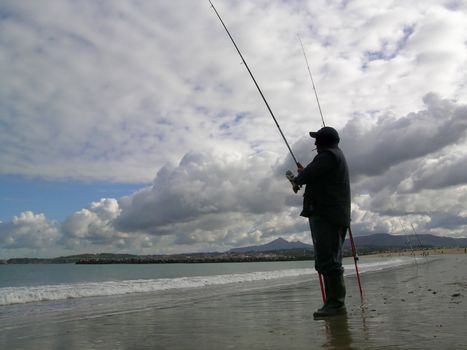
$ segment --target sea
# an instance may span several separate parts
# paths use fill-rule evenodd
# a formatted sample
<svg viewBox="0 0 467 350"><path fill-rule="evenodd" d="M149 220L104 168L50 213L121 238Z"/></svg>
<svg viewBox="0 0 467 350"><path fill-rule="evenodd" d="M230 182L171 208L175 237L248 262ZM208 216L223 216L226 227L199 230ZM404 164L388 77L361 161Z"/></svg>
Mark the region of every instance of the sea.
<svg viewBox="0 0 467 350"><path fill-rule="evenodd" d="M99 324L115 316L122 317L151 314L177 315L177 310L191 310L196 304L219 300L234 300L240 295L261 295L268 297L285 288L308 288L312 298L320 299L318 276L313 267L314 261L292 262L207 263L193 264L119 264L97 265L55 264L0 264L0 347L10 341L17 345L23 339L26 343L35 337L39 337L43 332L53 334L68 324L93 324L94 320ZM395 269L416 263L416 259L412 257L365 257L360 258L358 266L363 282L366 274L375 273L382 270ZM355 279L355 266L352 258L345 258L344 265L346 278L349 278L349 289L354 287L353 294L357 293ZM87 319L90 323L84 323Z"/></svg>
<svg viewBox="0 0 467 350"><path fill-rule="evenodd" d="M255 288L263 282L282 283L290 283L317 279L317 275L313 267L313 261L296 261L289 262L212 263L186 264L118 264L96 265L56 264L8 264L0 265L0 309L13 305L26 304L32 308L38 304L43 305L49 303L53 309L51 302L60 301L62 306L64 301L101 297L146 294L172 294L186 290L201 292L217 287L233 288L241 284L242 289ZM359 261L358 267L361 274L395 268L414 263L414 257L365 257ZM354 258L345 258L344 265L346 276L355 274Z"/></svg>

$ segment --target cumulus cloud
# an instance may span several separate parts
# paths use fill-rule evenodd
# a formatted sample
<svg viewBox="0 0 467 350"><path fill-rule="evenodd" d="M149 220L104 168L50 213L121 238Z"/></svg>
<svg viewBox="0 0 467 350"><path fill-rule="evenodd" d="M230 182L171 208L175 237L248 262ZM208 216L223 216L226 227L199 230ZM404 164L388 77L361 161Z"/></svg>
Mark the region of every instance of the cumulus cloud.
<svg viewBox="0 0 467 350"><path fill-rule="evenodd" d="M266 212L277 212L282 209L283 199L283 192L277 182L267 176L267 171L271 169L271 164L274 160L269 154L259 154L253 157L245 157L240 154L233 154L220 156L215 154L188 153L182 159L177 167L164 166L158 173L152 186L142 190L131 196L120 199L120 204L122 211L119 221L119 226L127 230L154 230L156 234L164 233L156 228L178 222L183 222L200 215L211 214L219 214L231 212L260 214Z"/></svg>
<svg viewBox="0 0 467 350"><path fill-rule="evenodd" d="M104 198L97 202L92 202L89 206L78 211L68 217L61 225L61 230L63 234L63 238L60 244L70 250L84 250L84 249L101 251L105 249L125 251L137 250L141 251L147 248L151 248L155 242L146 234L141 232L133 232L129 233L120 231L115 227L115 223L122 211L116 199L108 198Z"/></svg>
<svg viewBox="0 0 467 350"><path fill-rule="evenodd" d="M444 100L433 94L424 96L425 109L419 112L409 114L402 118L385 115L375 118L355 118L346 125L342 132L352 171L354 176L365 175L377 175L387 171L392 166L432 154L444 148L465 140L467 128L467 106Z"/></svg>
<svg viewBox="0 0 467 350"><path fill-rule="evenodd" d="M133 194L119 199L121 214L115 222L117 229L127 232L145 232L155 236L176 235L175 244L215 243L222 242L227 245L249 240L250 243L266 237L272 237L291 232L291 219L277 221L279 217L284 218L284 210L290 215L286 202L290 194L290 189L284 176L280 179L274 177L274 166L278 156L270 153L263 153L250 157L239 154L219 154L215 152L204 154L190 152L184 156L177 166L165 166L158 173L152 185Z"/></svg>
<svg viewBox="0 0 467 350"><path fill-rule="evenodd" d="M451 150L453 154L448 154L436 159L428 159L413 173L413 177L409 180L408 189L412 192L416 192L422 189L437 189L454 186L463 185L467 182L467 155L463 154L455 153L455 150Z"/></svg>
<svg viewBox="0 0 467 350"><path fill-rule="evenodd" d="M45 215L41 214L35 214L31 211L27 211L13 217L12 221L4 223L0 221L0 247L7 249L29 249L36 251L55 246L61 237L61 233L57 222L51 221L46 219Z"/></svg>
<svg viewBox="0 0 467 350"><path fill-rule="evenodd" d="M120 215L120 210L118 203L115 199L101 199L100 201L91 203L89 207L80 210L68 217L63 224L63 228L69 238L81 239L94 241L96 243L103 243L111 241L120 237L116 237L111 222Z"/></svg>

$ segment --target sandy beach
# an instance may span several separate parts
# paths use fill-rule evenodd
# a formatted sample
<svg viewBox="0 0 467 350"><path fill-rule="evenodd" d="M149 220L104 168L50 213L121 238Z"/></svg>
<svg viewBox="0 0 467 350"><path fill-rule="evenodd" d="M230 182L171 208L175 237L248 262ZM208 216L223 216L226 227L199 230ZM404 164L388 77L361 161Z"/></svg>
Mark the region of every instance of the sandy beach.
<svg viewBox="0 0 467 350"><path fill-rule="evenodd" d="M45 302L42 311L14 319L8 319L9 308L0 309L0 349L256 349L467 349L465 326L467 319L467 254L450 255L431 256L415 264L391 270L362 274L365 296L362 306L354 276L347 276L348 297L347 302L348 315L327 320L314 320L311 313L322 304L317 280L284 280L280 283L257 283L254 288L231 287L227 286L206 290L186 291L176 296L167 293L156 298L146 294L115 298L115 303L94 304L88 308L81 306L78 313L73 306L74 301L62 301L62 312L49 312Z"/></svg>

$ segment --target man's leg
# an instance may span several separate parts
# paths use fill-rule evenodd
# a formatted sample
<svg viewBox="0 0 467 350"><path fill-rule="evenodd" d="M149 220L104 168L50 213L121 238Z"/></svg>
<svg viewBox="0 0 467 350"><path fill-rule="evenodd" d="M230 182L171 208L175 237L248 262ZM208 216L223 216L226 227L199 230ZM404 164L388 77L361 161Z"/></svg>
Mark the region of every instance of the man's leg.
<svg viewBox="0 0 467 350"><path fill-rule="evenodd" d="M346 228L332 223L327 220L315 216L309 219L312 235L314 247L315 261L315 268L320 274L327 275L338 274L343 272L342 261L342 248L345 238L346 232Z"/></svg>
<svg viewBox="0 0 467 350"><path fill-rule="evenodd" d="M313 238L315 257L315 267L317 271L323 275L324 279L326 294L326 302L324 306L314 313L314 317L325 317L345 313L345 296L346 292L343 275L342 258L342 248L347 228L341 227L319 217L313 217L309 219Z"/></svg>

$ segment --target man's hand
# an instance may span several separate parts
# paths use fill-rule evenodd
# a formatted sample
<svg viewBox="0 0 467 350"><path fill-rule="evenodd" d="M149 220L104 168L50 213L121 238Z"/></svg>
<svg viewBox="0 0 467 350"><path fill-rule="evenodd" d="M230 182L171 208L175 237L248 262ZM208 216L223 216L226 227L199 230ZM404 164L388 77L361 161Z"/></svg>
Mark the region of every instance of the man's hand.
<svg viewBox="0 0 467 350"><path fill-rule="evenodd" d="M304 167L299 163L297 163L297 172L300 173L304 171Z"/></svg>
<svg viewBox="0 0 467 350"><path fill-rule="evenodd" d="M286 176L291 183L292 184L294 193L297 193L299 191L300 187L299 185L295 184L294 180L294 176L292 172L289 169L286 173Z"/></svg>
<svg viewBox="0 0 467 350"><path fill-rule="evenodd" d="M293 188L294 193L296 193L300 190L300 186L295 184L294 183Z"/></svg>

